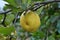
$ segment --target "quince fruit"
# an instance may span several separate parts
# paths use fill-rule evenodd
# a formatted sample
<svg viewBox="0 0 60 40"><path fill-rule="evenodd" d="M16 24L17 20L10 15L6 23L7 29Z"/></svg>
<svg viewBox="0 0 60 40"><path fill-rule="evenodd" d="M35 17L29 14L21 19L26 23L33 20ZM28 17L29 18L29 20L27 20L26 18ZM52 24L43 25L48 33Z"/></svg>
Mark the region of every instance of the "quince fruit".
<svg viewBox="0 0 60 40"><path fill-rule="evenodd" d="M25 14L24 11L20 17L20 24L23 29L29 32L34 32L39 28L40 24L40 18L38 14L30 10L28 10Z"/></svg>

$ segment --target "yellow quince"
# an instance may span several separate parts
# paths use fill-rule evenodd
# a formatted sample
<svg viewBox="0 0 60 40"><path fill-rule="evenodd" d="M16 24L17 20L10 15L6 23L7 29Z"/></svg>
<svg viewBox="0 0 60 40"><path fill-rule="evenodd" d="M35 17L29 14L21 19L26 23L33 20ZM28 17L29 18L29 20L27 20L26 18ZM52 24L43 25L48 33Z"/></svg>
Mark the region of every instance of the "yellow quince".
<svg viewBox="0 0 60 40"><path fill-rule="evenodd" d="M25 14L24 11L20 17L20 24L23 29L29 32L34 32L39 28L40 24L41 24L39 15L36 13L30 10L28 10Z"/></svg>

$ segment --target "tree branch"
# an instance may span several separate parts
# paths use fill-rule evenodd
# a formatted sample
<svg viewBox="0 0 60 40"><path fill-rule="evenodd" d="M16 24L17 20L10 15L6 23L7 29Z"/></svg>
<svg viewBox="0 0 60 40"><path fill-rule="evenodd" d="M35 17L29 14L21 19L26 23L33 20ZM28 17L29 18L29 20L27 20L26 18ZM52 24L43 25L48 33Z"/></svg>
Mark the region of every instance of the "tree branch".
<svg viewBox="0 0 60 40"><path fill-rule="evenodd" d="M43 6L44 6L50 3L56 2L60 2L60 1L47 1L47 2L35 3L34 6L37 5L37 6L32 8L31 10L35 11ZM40 7L40 5L41 5L41 6ZM34 10L34 8L35 8L35 9Z"/></svg>
<svg viewBox="0 0 60 40"><path fill-rule="evenodd" d="M47 4L56 2L60 2L60 1L46 1L48 2L43 2L35 4L37 3L33 4L35 5L40 4Z"/></svg>
<svg viewBox="0 0 60 40"><path fill-rule="evenodd" d="M40 7L37 8L35 11L41 7L40 5L42 4L44 4L43 7L45 4L53 3L53 2L60 2L60 1L47 1L48 2L34 3L34 5L33 5L34 6L34 5L40 6ZM5 14L12 11L12 10L10 10L0 13L0 14ZM28 8L31 9L32 7ZM38 5L39 4L39 5Z"/></svg>
<svg viewBox="0 0 60 40"><path fill-rule="evenodd" d="M4 18L2 23L0 23L4 25L4 27L6 27L5 23L4 23L6 18L6 14L4 14Z"/></svg>

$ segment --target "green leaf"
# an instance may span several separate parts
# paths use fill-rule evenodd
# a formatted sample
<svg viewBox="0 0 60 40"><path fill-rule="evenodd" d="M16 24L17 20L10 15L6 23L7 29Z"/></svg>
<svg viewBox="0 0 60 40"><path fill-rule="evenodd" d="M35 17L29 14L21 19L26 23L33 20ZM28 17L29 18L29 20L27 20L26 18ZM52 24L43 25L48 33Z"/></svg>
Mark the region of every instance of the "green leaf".
<svg viewBox="0 0 60 40"><path fill-rule="evenodd" d="M51 23L53 23L57 20L59 16L51 16L50 19Z"/></svg>
<svg viewBox="0 0 60 40"><path fill-rule="evenodd" d="M15 28L11 26L12 27L0 27L0 34L2 34L6 36L12 34L10 33L15 31Z"/></svg>
<svg viewBox="0 0 60 40"><path fill-rule="evenodd" d="M22 5L21 6L24 10L27 9L28 5L30 4L31 0L22 0Z"/></svg>
<svg viewBox="0 0 60 40"><path fill-rule="evenodd" d="M44 20L47 21L49 16L45 16Z"/></svg>
<svg viewBox="0 0 60 40"><path fill-rule="evenodd" d="M36 11L38 14L42 14L41 13L44 7L40 7L42 8L40 8Z"/></svg>
<svg viewBox="0 0 60 40"><path fill-rule="evenodd" d="M21 6L22 4L22 0L15 0L18 5Z"/></svg>
<svg viewBox="0 0 60 40"><path fill-rule="evenodd" d="M50 24L50 20L49 18L46 22L46 25L49 26Z"/></svg>
<svg viewBox="0 0 60 40"><path fill-rule="evenodd" d="M39 31L32 33L32 36L39 38L43 38L45 36L44 32L40 31Z"/></svg>
<svg viewBox="0 0 60 40"><path fill-rule="evenodd" d="M24 10L27 9L27 8L31 3L32 0L16 0L17 3L21 8L22 9Z"/></svg>
<svg viewBox="0 0 60 40"><path fill-rule="evenodd" d="M5 20L5 24L8 25L11 23L12 23L12 22L14 19L14 15L12 14L7 14L7 16Z"/></svg>
<svg viewBox="0 0 60 40"><path fill-rule="evenodd" d="M3 9L6 11L8 9L13 9L11 10L17 9L18 9L18 8L11 5L6 4Z"/></svg>
<svg viewBox="0 0 60 40"><path fill-rule="evenodd" d="M52 15L56 12L55 11L53 8L49 8L48 10L48 14L51 15Z"/></svg>
<svg viewBox="0 0 60 40"><path fill-rule="evenodd" d="M49 36L47 40L55 40L55 38L53 36Z"/></svg>
<svg viewBox="0 0 60 40"><path fill-rule="evenodd" d="M0 23L3 21L4 15L0 15Z"/></svg>
<svg viewBox="0 0 60 40"><path fill-rule="evenodd" d="M40 29L43 29L47 26L44 24L40 26Z"/></svg>
<svg viewBox="0 0 60 40"><path fill-rule="evenodd" d="M59 34L60 32L60 20L58 20L57 23L57 28Z"/></svg>
<svg viewBox="0 0 60 40"><path fill-rule="evenodd" d="M15 7L17 6L17 4L15 0L3 0L9 3L11 5Z"/></svg>
<svg viewBox="0 0 60 40"><path fill-rule="evenodd" d="M30 5L32 1L33 0L28 0L28 5Z"/></svg>

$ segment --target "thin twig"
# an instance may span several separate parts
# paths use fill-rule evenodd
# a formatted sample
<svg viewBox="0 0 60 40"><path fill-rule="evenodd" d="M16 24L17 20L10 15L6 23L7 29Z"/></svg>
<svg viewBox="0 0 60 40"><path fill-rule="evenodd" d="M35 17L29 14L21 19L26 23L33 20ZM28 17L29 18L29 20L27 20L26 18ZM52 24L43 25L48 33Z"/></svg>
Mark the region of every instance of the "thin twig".
<svg viewBox="0 0 60 40"><path fill-rule="evenodd" d="M16 22L18 18L18 15L23 12L18 12L15 17L13 21L13 23L15 26L16 28Z"/></svg>
<svg viewBox="0 0 60 40"><path fill-rule="evenodd" d="M42 6L38 6L31 10L35 11L43 6L47 5L45 4L40 5Z"/></svg>
<svg viewBox="0 0 60 40"><path fill-rule="evenodd" d="M46 31L46 34L44 40L48 40L48 31Z"/></svg>
<svg viewBox="0 0 60 40"><path fill-rule="evenodd" d="M15 18L14 18L13 22L16 28L16 21L19 13L17 13Z"/></svg>
<svg viewBox="0 0 60 40"><path fill-rule="evenodd" d="M6 13L13 11L11 10L11 9L4 12L0 13L1 14L8 14Z"/></svg>

